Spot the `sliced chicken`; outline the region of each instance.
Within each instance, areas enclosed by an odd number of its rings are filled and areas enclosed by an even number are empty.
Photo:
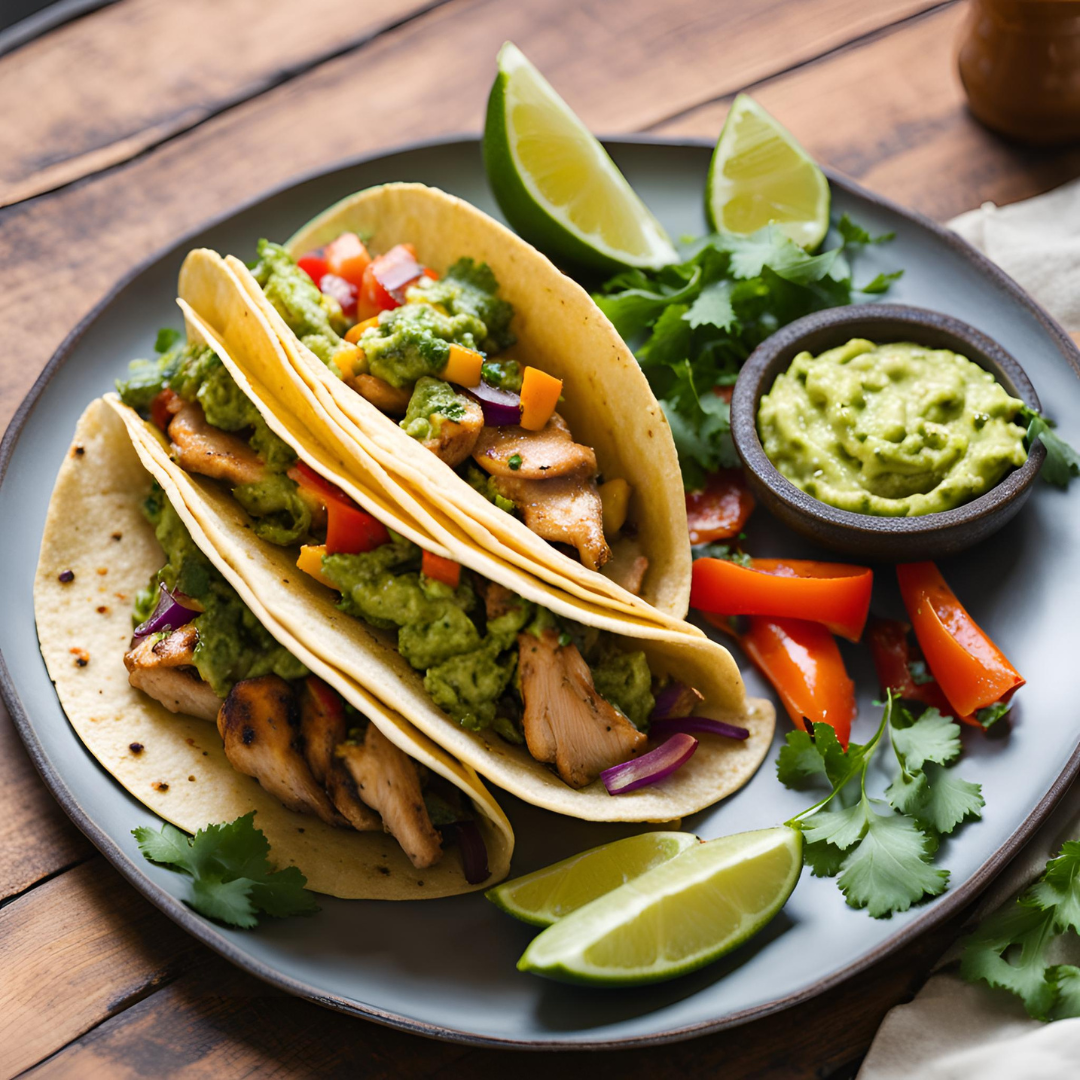
[[[198,404],[186,403],[173,418],[168,427],[168,434],[172,442],[172,456],[180,466],[187,470],[229,482],[232,486],[257,482],[266,476],[266,467],[252,448],[243,439],[207,424],[202,408]]]
[[[539,636],[526,632],[519,635],[519,666],[524,707],[523,724],[528,749],[536,760],[555,764],[561,778],[572,787],[581,788],[595,780],[603,770],[639,755],[648,739],[595,690],[590,670],[575,645],[559,646],[559,635],[549,628]]]
[[[318,784],[304,757],[298,702],[289,685],[275,674],[240,681],[235,684],[218,711],[217,726],[224,743],[226,757],[237,770],[256,779],[261,786],[295,812],[314,814],[330,825],[343,824],[325,790]]]
[[[482,593],[485,605],[485,612],[487,620],[492,620],[500,617],[515,609],[523,602],[519,596],[503,586],[484,579],[477,579],[477,586]]]
[[[341,703],[333,693],[309,681],[301,695],[301,730],[305,759],[316,781],[324,786],[335,807],[357,831],[377,831],[383,829],[379,815],[360,800],[353,782],[341,761],[335,754],[335,748],[347,739],[347,723]]]
[[[612,555],[605,567],[605,576],[634,595],[640,595],[645,575],[649,565],[648,558],[643,554],[640,543],[636,540],[621,536],[612,546]]]
[[[124,658],[131,685],[146,693],[172,712],[190,715],[212,721],[217,715],[221,702],[208,684],[203,681],[194,667],[194,649],[199,637],[194,624],[187,624],[161,639],[145,638],[140,644],[128,651]]]
[[[441,460],[454,468],[471,455],[481,433],[485,430],[483,412],[479,404],[473,400],[457,395],[465,408],[465,416],[459,422],[440,416],[438,435],[432,438],[422,441],[421,445],[430,450]]]
[[[604,535],[601,503],[595,479],[586,474],[572,474],[549,480],[533,480],[496,476],[495,485],[499,494],[512,501],[521,512],[525,523],[534,533],[550,541],[566,543],[576,548],[582,564],[595,571],[608,561],[612,553]]]
[[[395,388],[383,379],[364,373],[347,377],[346,382],[368,401],[381,411],[392,416],[404,416],[407,410],[412,391],[407,388]]]
[[[375,724],[369,723],[362,746],[346,743],[338,747],[337,752],[355,783],[362,800],[381,815],[384,828],[395,838],[415,867],[424,868],[434,865],[441,857],[441,837],[433,825],[424,802],[416,764],[382,734]]]
[[[593,477],[597,471],[596,453],[590,448],[574,442],[567,423],[555,412],[541,431],[529,431],[518,426],[484,427],[472,452],[475,461],[490,474],[525,479],[550,479],[584,472]],[[520,461],[515,461],[516,469],[510,462],[516,457]]]

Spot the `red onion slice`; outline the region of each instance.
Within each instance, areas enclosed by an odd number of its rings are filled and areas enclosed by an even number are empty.
[[[482,381],[476,386],[467,389],[480,402],[484,415],[485,426],[507,426],[519,424],[521,416],[520,396],[516,393],[498,388]]]
[[[624,794],[644,786],[660,782],[676,771],[692,757],[698,746],[698,740],[684,733],[674,735],[657,748],[639,757],[604,770],[600,776],[610,795]]]
[[[133,641],[158,632],[169,632],[183,626],[202,613],[200,609],[187,607],[179,598],[183,594],[171,594],[163,582],[158,585],[160,593],[158,603],[150,617],[136,628],[133,635]]]
[[[703,703],[704,698],[697,690],[674,681],[662,688],[655,698],[654,708],[650,716],[650,720],[658,720],[689,715],[695,707]]]
[[[490,875],[486,846],[476,820],[465,819],[440,828],[445,840],[456,841],[461,855],[465,879],[470,884],[479,884],[487,880]]]
[[[701,716],[686,716],[683,717],[655,720],[650,723],[650,734],[656,737],[669,734],[694,732],[709,733],[737,740],[745,740],[749,735],[749,729],[729,724],[723,721]]]

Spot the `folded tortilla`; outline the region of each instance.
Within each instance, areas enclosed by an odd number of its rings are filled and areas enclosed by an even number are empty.
[[[514,840],[509,822],[473,769],[450,755],[362,685],[295,636],[266,600],[258,575],[235,572],[236,552],[227,560],[199,522],[214,515],[193,513],[175,483],[185,479],[135,414],[99,399],[90,404],[81,418],[50,502],[35,581],[35,612],[42,654],[68,719],[89,751],[126,790],[160,817],[191,833],[211,822],[227,822],[254,810],[256,826],[268,837],[276,866],[298,865],[312,890],[347,899],[422,899],[458,894],[490,886],[508,873]],[[161,484],[195,541],[274,638],[359,710],[405,753],[461,790],[471,802],[487,848],[490,878],[476,886],[466,883],[457,847],[448,846],[438,865],[417,871],[392,835],[332,828],[314,816],[295,813],[229,764],[213,723],[172,713],[130,685],[123,658],[132,634],[131,614],[134,595],[163,563],[155,533],[139,509],[153,477]],[[58,576],[70,569],[75,578],[66,584]]]
[[[492,218],[460,199],[421,184],[394,183],[368,189],[339,202],[300,230],[285,245],[295,258],[349,230],[363,235],[371,253],[382,253],[399,243],[414,242],[421,262],[441,272],[462,256],[489,263],[499,283],[499,296],[514,305],[517,342],[509,352],[523,364],[532,364],[565,382],[559,412],[568,422],[576,440],[594,449],[603,476],[626,478],[632,488],[629,518],[637,525],[637,540],[650,563],[640,597],[629,593],[603,573],[588,569],[531,531],[519,518],[500,510],[374,406],[338,379],[293,335],[242,262],[229,256],[228,266],[274,327],[293,367],[312,391],[333,402],[336,422],[418,498],[438,508],[468,534],[472,542],[559,588],[616,610],[672,625],[660,615],[683,619],[688,609],[691,568],[683,490],[677,455],[668,423],[631,351],[585,290],[558,270],[546,257]],[[181,294],[217,332],[221,329],[181,276]],[[300,408],[294,396],[289,407]]]

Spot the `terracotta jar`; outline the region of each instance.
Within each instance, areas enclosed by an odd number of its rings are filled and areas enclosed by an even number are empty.
[[[959,71],[973,113],[989,127],[1024,142],[1044,144],[1061,143],[1080,139],[1080,0],[971,0],[969,18],[960,38]]]

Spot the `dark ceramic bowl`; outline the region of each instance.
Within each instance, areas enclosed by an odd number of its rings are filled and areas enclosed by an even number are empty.
[[[933,348],[946,348],[963,355],[988,370],[1011,395],[1040,411],[1039,398],[1019,363],[992,340],[958,319],[928,310],[892,304],[869,304],[831,309],[801,318],[771,336],[754,351],[738,377],[731,403],[731,433],[755,494],[771,513],[799,533],[824,546],[868,560],[907,561],[937,558],[966,549],[998,530],[1017,513],[1029,495],[1046,453],[1040,442],[1031,449],[1026,464],[1007,473],[991,491],[953,510],[911,517],[881,517],[837,509],[805,493],[780,474],[767,457],[758,436],[756,420],[759,400],[798,353],[807,350],[815,355],[859,337],[879,343],[910,341]]]

